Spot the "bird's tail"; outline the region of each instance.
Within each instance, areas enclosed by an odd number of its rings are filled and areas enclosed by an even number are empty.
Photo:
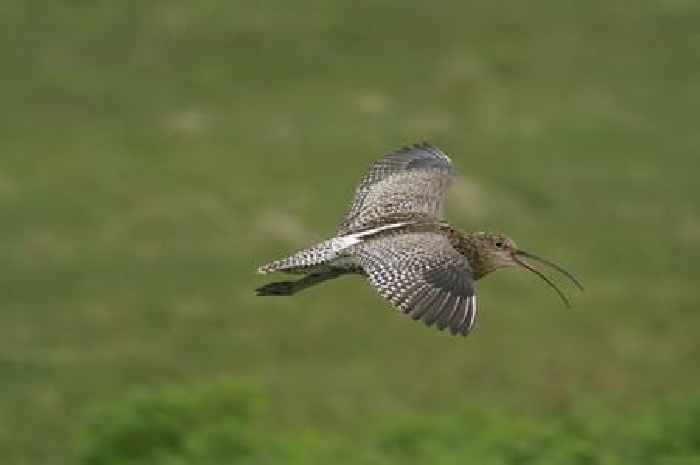
[[[340,276],[347,273],[342,270],[331,270],[326,272],[310,274],[296,281],[285,281],[269,283],[256,289],[257,296],[291,296],[302,290]]]
[[[307,260],[298,253],[288,257],[272,261],[258,267],[257,272],[261,274],[265,274],[279,271],[290,272],[303,272]]]
[[[270,262],[261,266],[257,270],[258,273],[265,274],[278,271],[293,273],[308,273],[315,267],[321,266],[339,257],[341,252],[351,246],[359,242],[359,240],[350,236],[345,236],[331,239],[315,245],[307,249],[302,250],[288,257]]]

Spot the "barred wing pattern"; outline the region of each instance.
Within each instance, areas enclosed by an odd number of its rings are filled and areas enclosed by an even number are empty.
[[[442,214],[442,208],[444,195],[454,175],[454,169],[448,156],[438,149],[425,142],[409,147],[403,148],[386,156],[375,163],[363,178],[358,187],[352,205],[348,211],[338,231],[339,236],[374,226],[385,218],[409,214],[416,217],[423,217],[433,221],[440,221]]]
[[[474,326],[477,308],[472,276],[466,259],[453,248],[446,237],[436,232],[408,232],[370,240],[359,245],[353,253],[368,276],[369,281],[379,293],[401,311],[409,315],[415,320],[421,320],[428,326],[436,324],[439,330],[449,327],[452,333],[466,336]]]

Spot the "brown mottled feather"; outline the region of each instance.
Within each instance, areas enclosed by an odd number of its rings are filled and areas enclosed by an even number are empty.
[[[374,163],[367,174],[362,179],[357,189],[353,202],[338,231],[338,235],[344,235],[386,222],[387,218],[406,214],[436,222],[442,218],[442,209],[444,196],[454,175],[454,170],[450,159],[443,152],[427,143],[422,143],[395,151]]]
[[[466,335],[473,328],[476,310],[473,278],[466,258],[454,249],[445,235],[437,231],[410,232],[410,231],[372,239],[353,247],[350,253],[357,257],[370,282],[382,296],[404,313],[408,314],[414,319],[420,319],[428,326],[435,324],[441,330],[449,327],[453,334],[459,333]]]

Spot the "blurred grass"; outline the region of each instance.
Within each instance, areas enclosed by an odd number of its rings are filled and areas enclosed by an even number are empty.
[[[352,433],[370,421],[401,415],[449,412],[454,405],[496,406],[529,413],[566,412],[590,398],[622,411],[661,397],[685,397],[699,390],[696,283],[700,275],[700,189],[695,179],[699,141],[696,113],[700,102],[699,3],[690,1],[498,2],[237,2],[27,1],[0,5],[0,60],[4,85],[0,86],[0,258],[5,267],[0,284],[0,450],[6,464],[71,463],[77,455],[72,443],[87,405],[119,398],[134,387],[184,382],[226,374],[256,377],[271,393],[272,412],[280,425]],[[263,281],[252,273],[257,265],[332,233],[363,170],[383,152],[426,138],[447,151],[464,177],[451,194],[448,217],[460,228],[507,231],[523,247],[566,264],[581,276],[588,289],[567,312],[534,277],[506,272],[480,282],[479,329],[467,340],[452,339],[397,316],[364,283],[350,277],[288,300],[258,299],[250,291]]]
[[[599,406],[591,405],[555,416],[547,415],[536,419],[505,413],[499,409],[455,408],[453,412],[440,415],[401,415],[388,418],[347,435],[303,429],[279,431],[265,412],[266,397],[252,386],[229,380],[212,383],[139,392],[94,411],[82,434],[81,462],[90,465],[134,464],[169,465],[235,463],[258,464],[276,463],[295,464],[365,464],[380,465],[421,463],[490,465],[563,464],[619,465],[638,463],[665,465],[670,464],[688,465],[700,463],[700,443],[698,439],[700,404],[697,397],[675,402],[657,402],[637,412],[615,415]]]

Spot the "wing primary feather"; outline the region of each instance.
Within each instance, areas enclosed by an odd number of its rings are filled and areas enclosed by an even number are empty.
[[[455,304],[455,308],[453,314],[449,323],[450,330],[453,335],[459,334],[459,327],[462,320],[463,309],[463,304],[466,299],[464,299],[460,296],[457,296]]]
[[[410,313],[411,318],[418,320],[424,317],[426,313],[430,308],[426,303],[430,300],[438,293],[438,289],[431,288],[426,286],[426,291],[418,298],[413,300],[410,305],[413,307]]]
[[[445,299],[449,297],[449,293],[443,292],[445,291],[440,291],[436,297],[429,302],[430,309],[430,313],[426,315],[424,319],[424,323],[428,326],[432,326],[439,318],[442,313],[445,309],[444,303]]]
[[[465,321],[460,329],[460,333],[464,336],[466,336],[470,333],[473,328],[475,319],[476,311],[475,300],[472,296],[468,301]]]
[[[457,309],[456,303],[458,302],[458,296],[448,292],[448,297],[443,304],[445,308],[440,318],[437,323],[439,329],[444,330],[449,324],[453,316]]]

